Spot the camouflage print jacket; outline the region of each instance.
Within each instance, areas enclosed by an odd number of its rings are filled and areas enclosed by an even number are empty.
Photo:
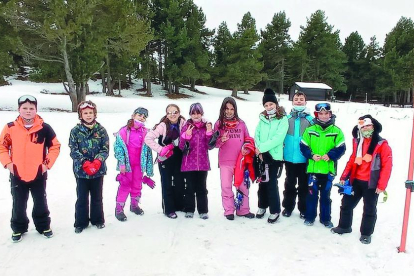
[[[107,170],[105,161],[108,157],[109,151],[109,138],[106,129],[101,124],[97,123],[90,129],[82,124],[78,124],[71,130],[69,139],[70,155],[73,160],[73,170],[76,178],[83,178],[90,179],[99,177],[105,175]],[[85,161],[92,161],[95,159],[101,160],[102,164],[98,172],[91,176],[87,175],[83,169],[82,166]]]

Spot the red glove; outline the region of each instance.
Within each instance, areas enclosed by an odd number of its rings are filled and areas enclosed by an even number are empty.
[[[91,176],[97,173],[99,170],[102,164],[100,160],[96,159],[93,162],[87,161],[84,162],[82,166],[83,169],[87,175]]]

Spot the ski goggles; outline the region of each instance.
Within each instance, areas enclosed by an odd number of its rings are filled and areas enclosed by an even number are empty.
[[[18,105],[21,105],[27,102],[28,102],[32,103],[37,104],[37,99],[34,97],[30,95],[25,95],[21,96],[18,100]]]
[[[316,112],[327,111],[331,111],[331,105],[328,103],[319,103],[315,105],[315,110]]]
[[[148,111],[147,109],[142,107],[138,107],[134,112],[133,114],[135,115],[136,114],[142,115],[146,118],[148,118]]]
[[[89,102],[85,102],[79,106],[79,109],[82,110],[86,108],[95,109],[95,106],[93,105]]]
[[[179,111],[175,110],[176,111],[168,112],[167,111],[167,115],[178,115],[179,113]]]

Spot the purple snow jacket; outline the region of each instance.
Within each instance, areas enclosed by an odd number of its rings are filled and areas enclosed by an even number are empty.
[[[206,125],[207,121],[203,118],[203,120],[199,126],[200,127],[196,127],[191,119],[188,120],[181,130],[179,148],[184,151],[181,168],[181,171],[210,171],[210,165],[208,153],[208,143],[211,137],[212,132],[210,135],[206,135]],[[187,129],[190,125],[194,125],[192,132],[192,136],[190,140],[183,139],[183,133],[185,133]],[[184,149],[188,141],[189,148],[186,154]]]

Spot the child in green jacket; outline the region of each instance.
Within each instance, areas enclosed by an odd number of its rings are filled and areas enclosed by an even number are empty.
[[[320,221],[325,227],[330,228],[334,227],[331,221],[331,203],[330,194],[333,180],[336,174],[336,162],[345,152],[346,148],[343,133],[340,128],[335,125],[335,115],[332,114],[330,103],[320,103],[315,105],[314,120],[314,125],[307,128],[304,133],[300,145],[301,153],[308,159],[307,173],[309,174],[308,185],[308,194],[306,200],[306,211],[304,224],[308,226],[312,226],[317,215],[318,197],[320,191]]]

